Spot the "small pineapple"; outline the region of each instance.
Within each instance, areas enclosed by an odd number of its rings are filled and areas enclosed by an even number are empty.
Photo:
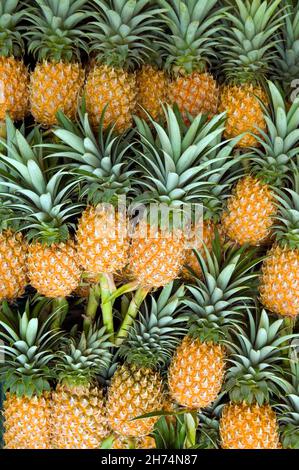
[[[268,315],[264,309],[261,313],[257,312],[257,319],[248,311],[249,329],[249,335],[245,330],[235,332],[238,343],[230,345],[233,352],[232,356],[229,360],[231,365],[227,373],[225,388],[229,392],[230,402],[224,406],[220,422],[221,448],[226,449],[276,449],[280,447],[278,425],[276,413],[269,403],[271,397],[280,392],[277,386],[281,387],[283,392],[287,385],[280,372],[280,366],[282,351],[289,348],[289,341],[294,335],[283,335],[283,320],[271,321]]]
[[[0,128],[3,128],[6,114],[7,112],[13,120],[21,120],[27,115],[29,108],[29,73],[22,59],[24,52],[24,42],[22,36],[22,22],[27,12],[28,8],[22,1],[16,0],[2,0],[0,4]]]
[[[107,413],[109,424],[113,431],[121,436],[142,438],[151,432],[158,417],[153,417],[134,419],[144,414],[162,410],[167,398],[160,370],[168,361],[181,336],[185,331],[183,321],[180,315],[181,299],[184,294],[183,286],[174,291],[172,282],[161,291],[157,300],[153,297],[144,304],[139,318],[129,330],[123,333],[128,335],[119,350],[120,355],[125,359],[125,363],[119,366],[114,375],[108,390],[107,407]]]
[[[96,383],[96,378],[109,363],[111,355],[109,351],[110,344],[104,328],[99,328],[96,324],[91,326],[87,332],[80,333],[73,331],[71,336],[64,336],[59,345],[59,351],[55,366],[55,373],[58,379],[56,390],[52,393],[51,408],[51,444],[56,449],[90,449],[99,448],[102,442],[109,433],[105,411],[105,405],[103,391]]]
[[[3,405],[4,425],[4,448],[9,449],[51,449],[50,436],[50,381],[53,377],[51,365],[55,357],[54,350],[58,335],[49,328],[51,317],[47,321],[43,322],[34,309],[30,310],[28,302],[23,314],[13,312],[3,303],[0,315],[0,336],[4,343],[0,345],[0,350],[4,357],[4,361],[0,369],[2,384],[6,393]]]
[[[51,126],[56,123],[56,114],[60,109],[71,118],[75,117],[78,103],[83,88],[85,75],[80,60],[80,51],[86,51],[86,39],[82,29],[82,25],[88,13],[86,7],[87,0],[70,0],[62,2],[61,0],[34,0],[34,8],[27,16],[31,24],[30,31],[26,34],[29,41],[29,51],[37,57],[38,62],[30,78],[30,102],[31,112],[37,122],[46,127]]]
[[[249,168],[249,173],[237,182],[232,195],[227,202],[227,207],[221,221],[222,227],[229,238],[239,245],[247,244],[258,245],[268,242],[271,236],[274,217],[277,212],[276,202],[273,187],[281,187],[287,180],[292,168],[291,164],[299,150],[299,134],[297,130],[299,123],[299,103],[293,103],[287,112],[283,96],[272,82],[268,82],[272,106],[271,111],[264,114],[268,130],[268,135],[263,133],[261,137],[257,137],[261,147],[248,156]]]
[[[257,146],[259,142],[254,134],[259,133],[266,130],[266,123],[260,101],[266,106],[269,102],[263,86],[264,79],[271,70],[270,64],[274,54],[273,49],[275,41],[274,36],[281,24],[282,11],[279,7],[281,0],[236,0],[230,10],[226,12],[227,24],[226,32],[223,38],[221,51],[223,55],[223,70],[227,81],[221,90],[219,112],[227,111],[227,123],[225,137],[230,138],[246,133],[239,142],[239,147],[250,147]]]
[[[92,125],[96,128],[100,121],[103,111],[107,106],[107,111],[105,115],[104,125],[115,124],[117,130],[121,132],[131,127],[133,123],[132,116],[136,109],[136,97],[137,93],[136,76],[133,70],[135,65],[139,65],[146,59],[150,52],[149,42],[156,30],[156,22],[155,15],[157,11],[150,0],[94,0],[91,6],[96,7],[93,13],[94,20],[91,24],[89,35],[91,42],[90,51],[94,54],[95,64],[91,67],[87,77],[85,89],[87,111],[89,112]]]
[[[186,307],[185,312],[189,318],[189,332],[176,350],[168,371],[168,383],[171,397],[177,404],[193,409],[199,409],[211,405],[220,392],[224,379],[227,361],[227,353],[226,344],[230,331],[238,326],[243,318],[242,314],[253,290],[253,284],[257,274],[252,270],[257,261],[253,257],[253,253],[233,248],[220,249],[219,240],[213,243],[213,250],[210,254],[206,249],[205,259],[198,251],[197,256],[202,273],[202,279],[196,279],[196,285],[188,286],[189,295],[184,302]]]

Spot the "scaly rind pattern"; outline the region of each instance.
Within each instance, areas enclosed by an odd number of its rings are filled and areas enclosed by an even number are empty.
[[[4,411],[5,425],[4,440],[6,449],[51,449],[50,440],[50,396],[47,392],[39,397],[17,397],[13,394],[7,393],[4,403]]]
[[[179,347],[178,347],[170,365],[168,373],[168,381],[171,397],[179,404],[186,407],[199,409],[210,405],[217,397],[220,392],[224,378],[225,368],[225,351],[222,345],[209,342],[202,342],[198,339],[194,339],[188,336],[186,336]]]
[[[158,417],[144,418],[132,421],[132,419],[144,414],[161,410],[164,402],[163,387],[163,383],[162,378],[159,373],[149,368],[139,368],[134,365],[124,364],[118,368],[113,377],[108,391],[107,408],[107,413],[109,424],[113,431],[123,436],[134,437],[140,437],[148,435],[153,429],[154,425]]]
[[[207,73],[201,73],[196,71],[188,75],[179,75],[171,81],[168,91],[168,102],[172,104],[176,103],[185,117],[186,117],[189,112],[192,116],[196,116],[200,113],[206,113],[211,117],[217,113],[219,98],[219,89],[217,83],[211,74]]]
[[[81,65],[77,63],[71,63],[44,61],[37,65],[30,78],[30,102],[31,112],[36,121],[46,127],[51,126],[57,123],[56,113],[60,110],[71,119],[75,118],[79,101],[82,91],[84,83],[84,71]]]
[[[24,293],[27,282],[27,270],[26,266],[27,244],[20,233],[15,234],[9,230],[0,232],[0,271],[1,275],[0,292],[0,300],[10,300],[19,297]]]
[[[140,224],[137,229],[136,236],[133,237],[129,252],[129,260],[130,272],[140,285],[148,287],[159,287],[167,284],[176,278],[179,274],[183,265],[184,255],[184,241],[182,232],[179,230],[175,230],[171,233],[166,231]],[[150,234],[146,237],[141,234]],[[140,238],[137,232],[140,230]]]
[[[157,119],[162,113],[161,105],[167,101],[168,78],[165,72],[153,66],[146,64],[136,73],[137,97],[137,103],[136,114],[145,119],[147,116],[143,109],[151,115],[153,119]]]
[[[251,147],[259,145],[257,139],[248,132],[259,134],[258,129],[265,131],[266,129],[266,125],[261,105],[258,98],[266,105],[268,101],[267,96],[263,89],[259,86],[254,86],[250,84],[239,85],[241,86],[229,85],[223,87],[220,95],[219,112],[227,112],[227,119],[226,128],[224,134],[225,138],[230,139],[245,133],[244,137],[238,142],[238,147]]]
[[[27,68],[21,60],[16,59],[13,57],[0,57],[0,121],[5,119],[6,113],[9,113],[12,120],[21,120],[28,114],[29,108],[29,76]]]
[[[104,273],[113,273],[123,268],[127,263],[128,257],[129,241],[126,230],[126,219],[117,213],[108,212],[99,207],[89,206],[83,213],[78,225],[77,234],[78,255],[80,260],[80,263],[87,272],[95,274]]]
[[[299,314],[299,299],[298,295],[299,287],[299,251],[281,247],[276,245],[268,253],[268,255],[263,264],[259,290],[262,304],[271,311],[280,315],[294,317]]]
[[[261,406],[257,404],[249,405],[245,403],[235,404],[231,403],[224,406],[220,423],[221,448],[225,449],[275,449],[279,448],[279,441],[278,426],[275,413],[268,404]]]
[[[29,245],[27,262],[29,279],[32,286],[41,294],[51,298],[64,297],[70,295],[73,291],[79,285],[81,272],[76,248],[74,242],[70,240],[67,243],[53,244],[49,246],[38,243],[33,243]]]
[[[96,128],[99,124],[103,110],[107,105],[107,110],[105,114],[104,125],[115,124],[115,128],[120,132],[132,127],[132,116],[136,108],[136,77],[134,73],[130,73],[123,70],[110,67],[106,65],[100,65],[92,68],[87,77],[85,89],[86,99],[86,107],[89,114],[92,125]]]
[[[58,449],[92,449],[99,448],[102,442],[109,433],[104,403],[103,392],[100,388],[90,386],[74,387],[69,387],[62,385],[58,385],[56,389],[52,394],[51,409],[51,443],[53,448]]]
[[[249,175],[239,180],[232,194],[227,203],[227,208],[222,217],[222,225],[228,237],[239,245],[243,245],[247,243],[251,245],[259,245],[268,240],[271,233],[271,227],[273,224],[273,217],[277,211],[275,203],[275,197],[269,186],[255,177]]]

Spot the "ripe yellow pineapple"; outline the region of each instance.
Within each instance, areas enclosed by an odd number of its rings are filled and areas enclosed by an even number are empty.
[[[184,294],[183,286],[175,291],[171,282],[168,286],[164,287],[157,299],[153,297],[142,308],[138,321],[128,329],[121,332],[123,341],[119,355],[125,359],[125,363],[119,366],[114,375],[108,390],[107,405],[107,415],[110,427],[116,433],[123,436],[140,438],[147,435],[153,430],[154,424],[158,420],[157,416],[132,420],[144,414],[163,410],[168,399],[165,392],[160,367],[165,364],[184,331],[182,320],[180,315],[181,299]]]
[[[284,334],[284,325],[283,320],[272,321],[264,309],[262,312],[257,312],[256,319],[248,312],[249,325],[243,327],[250,331],[235,330],[237,342],[231,344],[233,355],[229,360],[231,365],[227,373],[225,387],[229,394],[230,402],[224,406],[220,422],[220,429],[221,447],[225,449],[275,449],[280,448],[278,424],[276,415],[269,403],[270,398],[281,393],[287,393],[286,383],[281,375],[281,357],[285,349],[289,349],[289,342],[294,336]],[[277,388],[278,383],[281,391]]]
[[[175,402],[189,408],[199,409],[211,405],[216,399],[221,390],[225,373],[227,358],[225,343],[228,333],[239,323],[245,308],[245,302],[252,287],[252,281],[257,275],[251,270],[257,261],[253,260],[252,253],[234,248],[220,250],[219,239],[213,243],[213,250],[210,254],[206,249],[205,257],[197,251],[198,260],[202,273],[203,280],[197,280],[197,284],[188,287],[190,295],[184,302],[187,308],[186,313],[189,318],[189,332],[175,351],[168,372],[168,383],[170,395]]]
[[[27,244],[21,233],[15,233],[9,229],[0,231],[0,270],[1,274],[0,295],[0,301],[5,300],[12,300],[23,295],[27,282],[27,270],[26,266]]]
[[[299,103],[294,102],[288,111],[283,97],[273,83],[268,82],[272,105],[270,111],[265,114],[268,130],[268,135],[264,134],[262,138],[257,137],[261,147],[248,156],[249,169],[250,173],[237,182],[232,195],[227,202],[227,207],[222,218],[221,224],[228,237],[237,244],[242,245],[246,243],[253,245],[259,245],[269,241],[271,236],[273,221],[277,211],[277,207],[273,187],[280,187],[287,181],[292,161],[299,150],[298,143],[299,139],[294,132],[298,125],[297,115],[299,108]]]
[[[223,55],[223,70],[226,77],[226,82],[221,91],[219,108],[219,112],[227,111],[227,124],[225,137],[230,138],[245,133],[239,143],[240,147],[249,147],[257,146],[259,142],[257,138],[250,134],[259,134],[258,128],[262,131],[266,131],[266,122],[263,115],[263,108],[260,101],[267,107],[268,100],[262,84],[265,77],[270,71],[270,65],[273,58],[273,37],[280,26],[282,14],[279,5],[282,0],[267,0],[265,4],[263,1],[239,0],[226,13],[228,25],[223,41],[221,50]]]
[[[152,64],[145,64],[136,73],[137,99],[137,103],[136,114],[146,119],[146,115],[143,109],[149,113],[155,120],[161,115],[163,115],[162,106],[167,100],[167,96],[169,79],[165,71]]]
[[[0,6],[0,127],[4,126],[5,117],[7,112],[13,120],[19,120],[24,118],[28,112],[29,104],[29,76],[27,68],[22,59],[24,52],[24,42],[22,38],[20,24],[27,12],[28,8],[21,1],[7,0],[2,0]]]
[[[141,63],[147,56],[151,50],[148,44],[148,40],[156,29],[154,17],[156,10],[149,0],[133,2],[129,0],[125,3],[121,0],[114,0],[110,2],[103,0],[95,0],[94,20],[91,25],[90,32],[91,45],[90,50],[95,56],[96,62],[87,75],[85,90],[87,111],[89,112],[92,125],[96,128],[100,122],[103,111],[107,106],[104,122],[105,126],[113,123],[118,131],[126,130],[132,126],[132,116],[136,109],[136,99],[137,93],[135,73],[133,69],[135,65]]]
[[[102,442],[107,436],[109,432],[105,410],[105,403],[102,389],[96,385],[95,378],[109,363],[110,357],[108,336],[103,328],[93,325],[87,332],[77,333],[70,337],[65,336],[61,339],[59,356],[56,362],[55,372],[58,378],[58,385],[52,394],[51,407],[51,443],[54,449],[92,449],[99,448]]]
[[[36,307],[34,315],[30,313],[29,304],[27,303],[25,312],[21,315],[11,311],[7,306],[3,305],[0,314],[0,323],[1,327],[0,336],[3,342],[0,346],[0,350],[5,359],[0,368],[1,380],[6,393],[3,405],[4,429],[4,448],[9,449],[51,449],[50,436],[50,385],[49,380],[54,378],[51,372],[51,364],[54,358],[53,349],[57,340],[57,334],[49,330],[50,317],[46,322],[42,322],[36,315]]]
[[[59,0],[35,0],[35,8],[28,15],[28,19],[32,24],[31,28],[27,35],[29,42],[29,50],[37,57],[38,62],[30,78],[30,104],[31,112],[37,122],[46,127],[51,126],[56,123],[56,114],[60,109],[71,118],[75,117],[78,103],[82,92],[85,76],[84,70],[80,62],[80,50],[86,50],[85,37],[82,30],[82,24],[88,12],[84,7],[88,0],[71,0],[63,3]]]

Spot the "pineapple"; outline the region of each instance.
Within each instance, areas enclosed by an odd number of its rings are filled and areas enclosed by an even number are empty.
[[[299,171],[294,169],[293,187],[282,190],[276,189],[278,208],[278,212],[273,230],[275,237],[275,242],[271,249],[268,251],[267,256],[263,263],[259,289],[262,304],[272,312],[281,315],[295,318],[299,313],[299,301],[298,297],[299,279],[299,249],[298,226],[299,214]]]
[[[69,295],[79,284],[81,272],[75,244],[70,237],[70,230],[72,225],[69,219],[77,214],[80,206],[72,201],[70,197],[74,184],[65,181],[63,172],[57,169],[52,175],[49,167],[45,172],[46,160],[40,147],[35,146],[27,141],[20,131],[15,130],[16,139],[8,144],[9,152],[8,156],[0,155],[0,160],[13,171],[6,173],[2,185],[14,190],[10,201],[7,207],[12,210],[17,210],[23,213],[17,217],[22,229],[28,241],[27,267],[30,284],[41,294],[47,297],[57,298]],[[41,144],[41,136],[36,128],[35,135],[35,144]]]
[[[151,432],[158,417],[156,416],[145,418],[133,419],[145,414],[162,410],[167,399],[160,369],[167,363],[181,336],[185,331],[183,320],[180,314],[181,304],[181,299],[184,294],[183,286],[174,291],[172,282],[161,291],[157,301],[153,296],[143,304],[139,320],[125,332],[127,336],[120,348],[119,353],[125,360],[124,364],[119,366],[114,375],[108,390],[107,407],[107,414],[110,427],[117,435],[140,438],[147,435]]]
[[[217,113],[219,97],[219,88],[213,76],[208,69],[209,64],[215,53],[215,48],[219,42],[217,35],[221,27],[219,20],[223,19],[224,8],[217,6],[217,0],[202,0],[198,2],[194,0],[159,0],[159,4],[166,10],[162,15],[165,25],[170,31],[161,35],[160,46],[166,59],[165,65],[171,76],[171,80],[168,89],[168,104],[176,103],[186,119],[190,113],[193,117],[200,113],[207,113],[210,117]]]
[[[273,395],[280,393],[280,387],[284,392],[287,385],[280,372],[280,365],[282,352],[289,347],[289,341],[294,335],[283,335],[283,320],[271,321],[268,315],[264,309],[255,320],[252,314],[248,312],[249,326],[249,335],[244,331],[236,331],[237,344],[230,344],[234,355],[229,359],[231,366],[227,373],[225,388],[229,392],[230,402],[224,406],[220,422],[220,429],[221,445],[223,449],[276,449],[280,447],[277,417],[275,411],[268,402]]]
[[[110,357],[108,336],[105,332],[105,328],[100,328],[96,324],[90,326],[89,331],[80,333],[73,331],[71,336],[64,336],[59,347],[59,351],[55,366],[55,371],[58,381],[56,389],[52,394],[51,409],[51,442],[53,447],[57,449],[91,449],[98,448],[109,432],[105,412],[105,404],[102,388],[97,386],[95,379],[109,363]]]
[[[24,42],[22,38],[22,22],[28,10],[24,3],[18,0],[2,0],[0,6],[0,104],[0,132],[0,136],[5,137],[5,117],[7,112],[13,120],[21,120],[27,115],[29,107],[29,73],[22,59],[24,52]]]
[[[62,2],[61,0],[34,0],[34,9],[27,16],[31,24],[30,30],[26,35],[29,41],[29,50],[39,60],[30,78],[30,104],[31,112],[37,122],[48,128],[56,123],[56,114],[60,109],[71,118],[75,117],[79,99],[82,93],[85,77],[84,70],[80,62],[80,51],[86,51],[86,38],[82,28],[82,23],[86,19],[87,11],[86,6],[87,0],[70,0]]]
[[[12,312],[4,303],[0,316],[0,336],[3,341],[0,350],[5,357],[0,369],[2,383],[6,393],[3,405],[4,425],[4,441],[6,449],[51,449],[50,436],[50,385],[49,380],[53,378],[51,366],[55,356],[53,350],[57,341],[58,335],[49,329],[50,317],[46,322],[42,322],[40,315],[36,316],[36,309],[30,309],[28,301],[23,314]]]
[[[162,105],[167,102],[167,94],[169,79],[165,71],[154,64],[149,63],[144,65],[136,72],[137,102],[136,115],[147,119],[146,111],[156,120],[159,116],[163,115]]]
[[[234,188],[232,196],[227,200],[227,207],[221,222],[223,229],[229,238],[239,245],[247,244],[258,245],[268,242],[272,232],[273,218],[277,212],[276,202],[273,187],[281,187],[289,176],[292,161],[298,152],[299,133],[297,129],[299,122],[299,103],[294,102],[287,112],[284,99],[282,95],[272,82],[268,83],[271,98],[272,108],[271,112],[265,112],[264,116],[268,131],[268,135],[262,133],[262,137],[257,137],[261,147],[253,152],[248,158],[249,166],[249,171],[244,178],[239,180]]]
[[[90,35],[91,44],[90,49],[95,58],[95,64],[91,67],[87,77],[85,89],[86,104],[93,127],[98,127],[103,110],[107,107],[107,111],[105,115],[104,125],[115,124],[117,130],[121,132],[131,127],[133,123],[132,116],[136,109],[136,99],[137,93],[136,76],[133,70],[135,65],[139,65],[146,59],[150,52],[149,42],[157,29],[155,16],[157,11],[150,0],[95,0],[91,3],[97,9],[93,12],[94,20],[90,26]]]
[[[198,262],[202,271],[203,280],[197,279],[196,285],[188,287],[189,295],[184,302],[187,308],[186,313],[189,318],[189,331],[174,353],[168,372],[168,385],[172,399],[180,405],[193,409],[198,409],[206,407],[212,404],[220,392],[223,382],[226,369],[227,355],[226,341],[231,330],[235,329],[242,320],[246,303],[250,302],[250,295],[253,290],[253,282],[257,275],[252,269],[258,260],[253,258],[253,253],[234,248],[220,249],[219,240],[213,243],[213,250],[210,254],[206,249],[206,259],[197,251]]]
[[[280,26],[282,12],[279,7],[281,0],[236,0],[231,10],[226,13],[228,23],[221,50],[223,57],[223,70],[226,77],[226,82],[221,91],[219,108],[219,112],[227,111],[227,123],[225,137],[230,138],[243,134],[238,147],[250,147],[257,146],[259,142],[254,134],[267,130],[261,103],[268,104],[268,98],[263,86],[264,77],[271,71],[270,63],[274,56],[273,48],[275,41],[273,37]]]

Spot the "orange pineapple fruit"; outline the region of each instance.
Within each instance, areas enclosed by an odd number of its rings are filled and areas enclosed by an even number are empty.
[[[26,266],[27,244],[21,233],[14,233],[10,229],[0,232],[0,259],[1,273],[0,296],[0,300],[12,300],[19,297],[24,294],[27,283],[27,270]]]
[[[83,88],[85,76],[84,70],[80,62],[80,50],[86,50],[85,37],[82,31],[82,24],[88,11],[83,8],[87,1],[81,1],[79,5],[73,0],[62,5],[59,0],[55,0],[50,3],[46,0],[35,1],[33,12],[28,18],[32,25],[30,30],[27,34],[29,41],[29,50],[37,57],[38,62],[30,78],[30,104],[31,112],[36,121],[45,127],[49,127],[57,123],[56,114],[61,109],[70,119],[74,119]],[[60,34],[63,29],[63,38]]]
[[[146,119],[146,114],[143,110],[147,111],[155,120],[162,114],[162,106],[167,100],[167,93],[169,80],[165,71],[157,67],[149,64],[145,64],[139,69],[136,74],[137,98],[137,103],[136,114]]]

